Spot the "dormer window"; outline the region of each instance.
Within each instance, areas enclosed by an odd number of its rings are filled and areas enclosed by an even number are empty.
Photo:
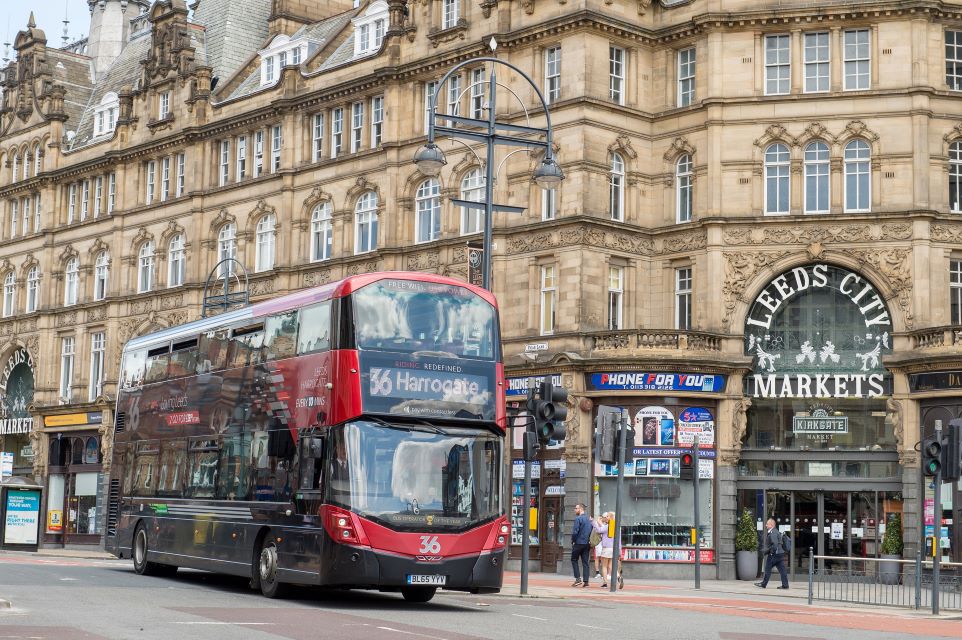
[[[112,133],[115,128],[119,106],[119,102],[117,94],[113,92],[108,92],[101,100],[99,105],[95,110],[94,119],[95,137]]]
[[[294,65],[299,65],[304,58],[308,55],[311,44],[306,40],[291,40],[289,36],[282,34],[274,38],[268,47],[258,52],[261,59],[261,87],[270,84],[276,81],[284,67]]]
[[[354,53],[355,57],[374,54],[381,49],[387,25],[388,15],[387,3],[383,0],[377,0],[371,4],[364,14],[353,19],[354,29]]]

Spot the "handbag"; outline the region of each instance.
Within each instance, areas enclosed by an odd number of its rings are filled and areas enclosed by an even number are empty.
[[[589,537],[589,547],[595,547],[600,544],[602,538],[601,537],[600,533],[596,531],[592,531]]]

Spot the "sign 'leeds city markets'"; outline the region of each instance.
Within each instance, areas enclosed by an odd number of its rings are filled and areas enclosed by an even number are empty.
[[[774,278],[755,298],[745,322],[745,354],[755,356],[754,374],[746,378],[746,393],[757,398],[822,398],[877,397],[890,392],[891,381],[881,364],[882,355],[891,351],[892,320],[883,298],[873,286],[858,274],[833,265],[815,264],[795,268]]]

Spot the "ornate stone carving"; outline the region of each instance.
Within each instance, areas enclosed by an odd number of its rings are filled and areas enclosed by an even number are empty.
[[[840,140],[852,137],[858,137],[863,138],[873,143],[878,142],[879,135],[867,127],[867,126],[862,120],[851,120],[846,126],[842,134],[837,138]]]
[[[308,272],[303,274],[303,281],[306,286],[316,286],[325,284],[331,281],[331,272],[328,268],[323,270]]]
[[[931,231],[931,237],[933,241],[948,242],[962,242],[962,226],[951,224],[933,224]]]
[[[149,313],[153,308],[154,300],[150,297],[140,298],[129,302],[129,308],[128,315],[134,316]]]
[[[32,332],[38,330],[38,319],[35,317],[33,317],[20,321],[18,328],[18,333],[22,334]]]
[[[686,137],[676,137],[669,148],[665,153],[663,157],[666,162],[672,162],[684,153],[692,156],[695,154],[695,149],[689,142]]]
[[[162,321],[165,322],[168,327],[182,324],[187,321],[187,314],[186,310],[180,310],[171,312],[162,317]]]
[[[141,227],[138,231],[132,242],[132,246],[135,250],[141,245],[145,242],[154,240],[154,235],[148,232],[145,227]]]
[[[753,403],[749,397],[742,397],[734,400],[732,410],[732,447],[724,449],[721,456],[721,462],[728,465],[733,465],[737,463],[739,459],[743,440],[747,431],[747,412]]]
[[[729,330],[732,315],[747,285],[760,270],[776,262],[789,253],[785,251],[780,252],[775,251],[771,252],[730,252],[725,254],[725,280],[722,291],[724,298],[725,307],[723,321],[723,326],[726,332]]]
[[[183,306],[183,293],[176,293],[174,294],[166,295],[160,298],[159,308],[163,310],[175,309]]]
[[[889,282],[895,295],[897,303],[903,314],[906,329],[912,329],[914,325],[911,296],[913,287],[911,257],[911,250],[906,248],[881,249],[874,248],[866,250],[850,250],[848,253],[863,263],[869,264],[876,268]]]
[[[587,225],[580,225],[536,233],[516,236],[508,238],[506,254],[511,255],[567,246],[582,245],[593,246],[641,255],[651,255],[655,253],[653,241],[649,238],[638,234],[630,234],[610,231]]]
[[[619,135],[615,142],[608,146],[609,153],[619,153],[626,156],[631,159],[636,159],[638,156],[637,152],[633,149],[630,139],[627,135]]]
[[[873,242],[881,240],[906,240],[912,238],[912,227],[910,223],[887,223],[879,225],[853,223],[824,226],[820,224],[807,226],[800,224],[768,226],[757,228],[734,228],[724,231],[724,242],[729,245],[774,245],[848,242]]]
[[[58,328],[65,327],[72,327],[77,325],[77,311],[70,311],[68,312],[62,312],[56,315],[56,325]]]
[[[763,135],[753,142],[755,146],[761,148],[775,141],[782,141],[793,146],[798,146],[798,139],[790,135],[787,130],[782,124],[776,123],[768,126]]]
[[[86,313],[87,322],[97,322],[104,321],[107,316],[107,307],[104,305],[99,306],[88,309]]]
[[[356,275],[374,272],[379,270],[377,260],[352,264],[347,267],[347,275]]]
[[[24,342],[28,352],[35,355],[39,353],[39,335],[33,335],[26,338]]]
[[[216,236],[222,226],[228,223],[236,223],[236,217],[229,212],[226,208],[222,208],[217,215],[212,221],[210,227],[210,232],[216,241]]]
[[[656,251],[656,253],[669,253],[686,252],[704,248],[707,246],[707,237],[704,231],[694,231],[666,238],[661,244],[661,251]]]
[[[266,278],[250,282],[250,296],[252,297],[269,294],[275,291],[275,278]]]
[[[419,253],[407,256],[407,270],[414,271],[422,271],[432,269],[436,269],[440,264],[438,252],[419,252]]]
[[[904,433],[902,405],[900,401],[890,397],[886,400],[886,421],[892,425],[893,432],[900,454],[900,464],[903,463],[904,447],[903,448]]]

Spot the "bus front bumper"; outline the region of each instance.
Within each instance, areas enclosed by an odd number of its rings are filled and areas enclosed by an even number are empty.
[[[436,586],[443,589],[479,593],[497,593],[502,586],[505,549],[481,552],[477,555],[464,556],[432,562],[419,561],[413,558],[369,549],[336,544],[331,544],[334,561],[322,563],[326,567],[321,571],[320,582],[321,586],[394,590],[414,586]],[[443,576],[444,584],[426,584],[422,576]],[[422,582],[412,582],[410,576],[418,576]]]

